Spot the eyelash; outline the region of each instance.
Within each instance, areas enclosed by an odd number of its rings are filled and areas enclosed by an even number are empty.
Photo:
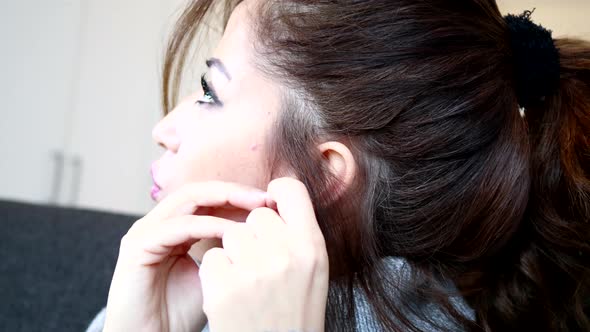
[[[197,100],[196,103],[201,105],[206,104],[214,105],[218,106],[222,106],[221,102],[216,95],[210,88],[208,84],[205,79],[205,74],[201,74],[201,85],[204,92],[203,98],[207,98],[211,100],[212,101],[209,101]]]

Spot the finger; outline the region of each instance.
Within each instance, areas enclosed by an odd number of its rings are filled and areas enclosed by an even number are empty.
[[[207,277],[212,276],[211,272],[215,272],[212,274],[222,275],[226,275],[225,273],[219,274],[215,271],[228,271],[232,264],[233,264],[231,260],[228,256],[224,248],[215,247],[210,249],[204,254],[203,259],[201,263],[201,269],[200,273]]]
[[[264,258],[264,262],[269,266],[284,266],[285,262],[288,262],[289,250],[292,245],[291,241],[297,241],[298,238],[291,238],[288,234],[288,227],[276,211],[266,208],[259,208],[252,211],[246,220],[246,224],[252,228],[256,236],[260,254],[259,259]]]
[[[168,255],[168,256],[172,257],[173,256],[183,256],[186,254],[187,254],[191,247],[191,244],[181,244],[181,245],[174,247]]]
[[[223,248],[212,248],[205,253],[199,270],[199,276],[201,281],[203,293],[203,309],[206,315],[209,313],[209,307],[212,301],[214,301],[219,287],[226,285],[225,278],[232,275],[231,271],[232,269],[232,263]]]
[[[199,206],[208,207],[219,207],[227,205],[249,210],[265,205],[266,199],[266,193],[259,189],[234,183],[215,181],[199,182],[186,184],[166,197],[151,211],[146,215],[149,219],[160,220],[184,214],[192,214]]]
[[[257,262],[261,253],[260,252],[255,234],[253,230],[249,225],[236,223],[233,227],[228,228],[223,235],[222,242],[225,253],[229,258],[233,264],[237,264],[251,266]]]
[[[303,183],[295,179],[285,177],[271,181],[267,188],[268,197],[276,202],[278,212],[280,216],[290,228],[298,231],[302,234],[320,231],[317,222],[313,205],[307,189]]]
[[[251,226],[256,236],[260,241],[271,242],[275,245],[285,245],[288,239],[287,234],[287,228],[285,223],[276,211],[269,208],[257,208],[251,212],[246,220],[246,224]]]
[[[248,216],[251,211],[243,209],[232,207],[229,208],[225,207],[213,208],[215,207],[199,207],[193,215],[208,215],[218,217],[235,221],[240,222],[244,222]]]
[[[194,216],[190,215],[177,217],[170,219],[165,223],[147,223],[131,228],[121,241],[121,255],[137,260],[138,263],[146,265],[157,263],[161,261],[165,258],[174,254],[177,247],[182,246],[191,245],[201,239],[210,238],[222,238],[225,231],[231,227],[236,222],[220,218],[209,216]]]

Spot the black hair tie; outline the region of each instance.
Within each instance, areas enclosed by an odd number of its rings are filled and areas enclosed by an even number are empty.
[[[557,90],[559,85],[560,71],[559,52],[554,43],[551,32],[543,27],[532,22],[530,18],[532,11],[526,11],[519,16],[511,15],[507,15],[504,17],[509,29],[510,43],[513,55],[517,99],[520,106],[526,108],[537,105],[544,100],[546,96],[550,95]]]

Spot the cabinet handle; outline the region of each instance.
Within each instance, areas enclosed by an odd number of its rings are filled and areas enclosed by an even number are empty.
[[[80,185],[83,167],[83,162],[79,155],[74,155],[72,162],[72,173],[71,194],[69,204],[70,206],[74,206],[77,204],[79,197]]]
[[[52,156],[54,162],[54,166],[53,175],[50,194],[48,201],[51,204],[57,204],[59,195],[60,194],[62,181],[64,165],[64,155],[63,151],[53,151]]]

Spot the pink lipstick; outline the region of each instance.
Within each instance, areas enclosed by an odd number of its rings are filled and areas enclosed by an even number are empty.
[[[151,165],[150,171],[153,182],[153,185],[150,193],[151,197],[154,201],[158,201],[158,197],[161,191],[161,189],[157,182],[155,178],[155,173],[154,169],[155,167],[155,163]]]
[[[154,201],[158,201],[158,197],[161,190],[160,189],[157,185],[154,184],[152,187],[150,195],[151,195],[151,197]]]

